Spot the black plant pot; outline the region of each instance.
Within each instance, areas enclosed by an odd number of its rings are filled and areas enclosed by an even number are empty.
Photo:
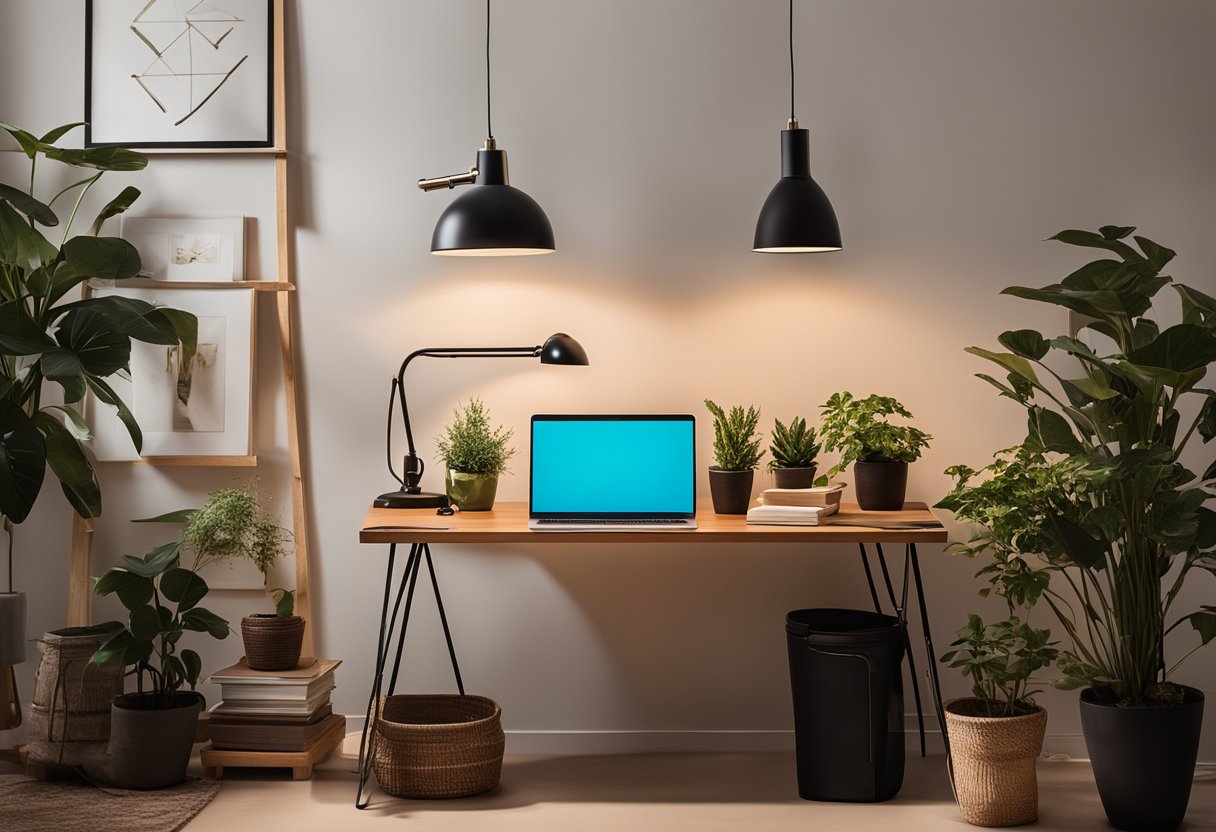
[[[1170,707],[1120,707],[1101,703],[1094,689],[1083,690],[1080,701],[1082,727],[1102,803],[1110,824],[1118,829],[1130,832],[1168,832],[1180,826],[1187,810],[1201,733],[1204,698],[1202,691],[1187,687],[1184,704]]]
[[[171,694],[168,703],[150,694],[124,694],[114,698],[111,713],[111,730],[108,754],[103,763],[103,770],[89,772],[110,784],[127,789],[158,789],[178,784],[185,780],[199,715],[203,704],[201,695],[191,692]]]
[[[747,513],[751,498],[754,470],[733,471],[710,467],[709,470],[711,495],[715,514],[743,515]]]
[[[854,464],[855,487],[858,504],[862,510],[879,511],[896,511],[902,509],[905,500],[908,470],[908,462],[865,462],[859,461]]]
[[[784,489],[798,489],[811,488],[814,484],[817,465],[813,463],[806,467],[782,468],[771,468],[776,487]]]

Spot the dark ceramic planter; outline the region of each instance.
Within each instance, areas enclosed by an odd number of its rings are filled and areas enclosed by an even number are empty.
[[[1110,825],[1128,832],[1170,832],[1182,824],[1187,808],[1195,769],[1202,724],[1204,694],[1198,690],[1186,687],[1186,703],[1171,707],[1120,707],[1100,703],[1094,689],[1083,690],[1079,701],[1082,726],[1099,794]]]
[[[711,496],[715,513],[731,515],[746,515],[751,499],[754,470],[732,471],[711,467],[709,471]]]
[[[151,707],[155,700],[152,694],[127,694],[115,697],[112,707],[110,741],[102,778],[111,784],[120,788],[145,790],[163,788],[185,781],[199,715],[204,700],[197,693],[177,693],[172,696],[171,707]]]
[[[807,467],[787,468],[770,468],[774,477],[775,487],[786,489],[801,489],[813,487],[817,466],[813,464]]]
[[[864,510],[875,511],[896,511],[902,509],[905,500],[908,470],[908,462],[863,462],[859,461],[854,464],[855,489],[859,507]]]

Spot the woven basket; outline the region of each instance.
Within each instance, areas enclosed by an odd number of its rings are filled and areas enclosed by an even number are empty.
[[[110,735],[110,703],[123,689],[123,667],[120,663],[101,665],[90,662],[92,656],[113,633],[82,626],[47,632],[39,642],[43,654],[35,677],[33,698],[29,713],[29,754],[36,762],[75,765],[102,752]]]
[[[396,695],[380,699],[375,717],[371,754],[373,770],[382,790],[396,797],[429,799],[466,797],[490,791],[499,784],[505,741],[499,705],[488,698],[471,695]]]
[[[295,669],[299,662],[306,620],[299,616],[280,617],[272,615],[251,615],[243,618],[241,624],[243,642],[248,666],[255,671],[281,671]]]
[[[973,699],[955,699],[944,705],[952,760],[956,795],[964,819],[973,825],[991,827],[1020,825],[1034,822],[1038,816],[1038,799],[1036,761],[1042,749],[1048,713],[1040,708],[1037,712],[1023,716],[990,718],[964,715],[954,711],[966,709],[966,704],[978,701]]]

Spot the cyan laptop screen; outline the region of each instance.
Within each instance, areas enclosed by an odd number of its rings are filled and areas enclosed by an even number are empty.
[[[537,420],[532,422],[532,511],[536,513],[658,513],[691,514],[694,510],[694,448],[692,420]]]

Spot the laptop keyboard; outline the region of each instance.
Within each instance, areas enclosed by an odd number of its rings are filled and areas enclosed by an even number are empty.
[[[685,525],[689,522],[685,519],[671,518],[637,519],[580,518],[543,518],[536,521],[540,525],[599,525],[618,526],[641,525],[651,526],[656,525]]]

